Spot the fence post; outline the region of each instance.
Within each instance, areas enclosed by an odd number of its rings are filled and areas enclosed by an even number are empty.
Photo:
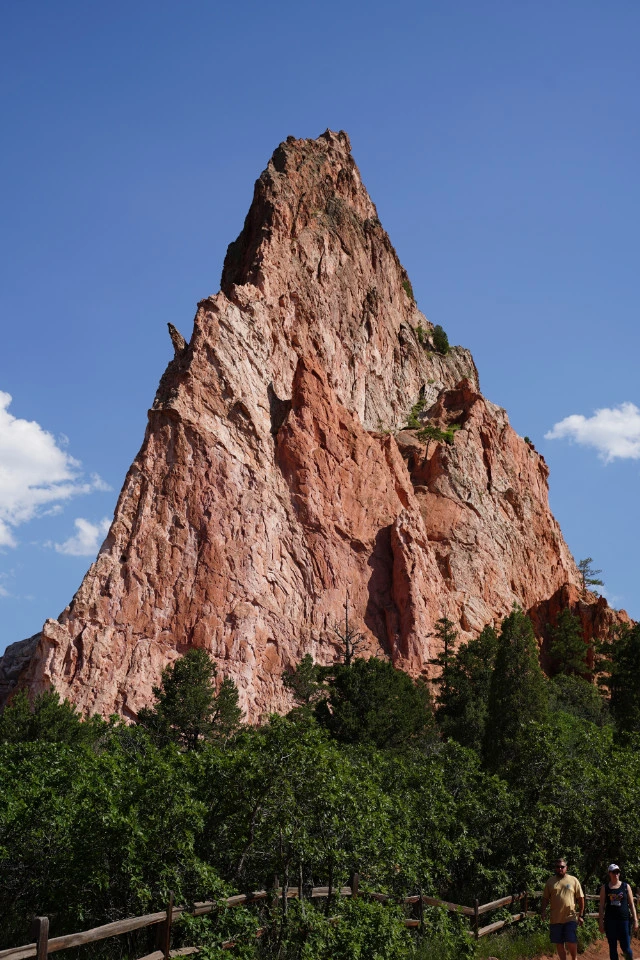
[[[477,941],[479,938],[478,932],[479,930],[479,917],[478,913],[479,905],[479,900],[476,898],[474,902],[474,936]]]
[[[170,946],[174,901],[174,891],[169,891],[169,898],[166,910],[166,919],[163,923],[159,925],[157,938],[158,948],[163,952],[164,960],[170,960]]]
[[[524,906],[525,918],[527,917],[529,910],[529,898],[528,891],[529,890],[525,889],[524,894]]]
[[[36,956],[36,960],[47,960],[48,950],[49,928],[49,917],[35,917],[32,926],[32,934],[36,942],[37,951]]]
[[[423,890],[421,886],[419,889],[419,915],[420,929],[422,933],[424,926],[424,909]]]
[[[279,878],[278,874],[274,874],[273,883],[273,889],[272,893],[271,904],[272,910],[275,910],[278,904],[278,898]]]
[[[352,872],[350,879],[349,884],[351,888],[351,894],[352,898],[357,898],[359,893],[359,872]]]

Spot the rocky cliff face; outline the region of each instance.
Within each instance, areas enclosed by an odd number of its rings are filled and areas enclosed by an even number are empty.
[[[88,712],[134,714],[148,702],[163,666],[195,644],[211,651],[222,675],[235,678],[250,718],[288,705],[280,674],[308,652],[325,663],[335,655],[333,626],[342,620],[347,589],[352,613],[371,653],[383,653],[417,675],[437,652],[432,635],[436,619],[447,614],[466,638],[507,613],[515,601],[528,610],[579,581],[575,565],[549,508],[545,461],[511,429],[505,412],[482,397],[472,356],[459,346],[442,356],[431,346],[431,325],[416,307],[409,282],[362,183],[345,134],[328,131],[316,140],[288,140],[279,146],[258,182],[243,230],[226,255],[220,293],[200,302],[189,344],[171,327],[175,356],[162,377],[141,449],[126,477],[109,534],[70,606],[33,638],[11,646],[0,663],[0,696],[21,685],[36,691],[52,685]],[[448,440],[420,442],[416,429],[404,429],[410,415],[449,432]]]

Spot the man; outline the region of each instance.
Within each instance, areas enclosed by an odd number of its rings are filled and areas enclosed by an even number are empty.
[[[543,890],[541,910],[541,919],[545,919],[547,903],[550,903],[550,940],[556,947],[560,960],[566,960],[565,944],[572,960],[576,960],[577,952],[577,927],[583,923],[585,901],[583,891],[577,878],[567,874],[567,864],[563,857],[555,862],[555,876],[550,877]]]

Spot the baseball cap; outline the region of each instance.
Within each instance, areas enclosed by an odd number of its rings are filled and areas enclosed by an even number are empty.
[[[610,863],[607,869],[609,873],[610,872],[620,871],[620,867],[616,864],[614,863]]]

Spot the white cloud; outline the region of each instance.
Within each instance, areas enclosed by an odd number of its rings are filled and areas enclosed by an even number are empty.
[[[96,524],[82,518],[77,518],[74,522],[76,529],[76,534],[60,544],[56,543],[55,548],[57,552],[75,556],[96,556],[102,540],[106,535],[110,526],[109,518],[104,518]]]
[[[605,408],[598,410],[589,418],[576,414],[567,417],[554,425],[553,429],[545,434],[545,439],[567,439],[596,449],[600,458],[606,462],[616,459],[640,459],[640,409],[632,402],[626,402],[613,409]]]
[[[65,439],[57,440],[36,422],[17,418],[8,412],[12,399],[8,393],[0,391],[0,547],[16,547],[13,529],[41,514],[46,504],[58,504],[78,495],[109,489],[96,473],[87,481],[83,479],[80,462],[62,449]]]

